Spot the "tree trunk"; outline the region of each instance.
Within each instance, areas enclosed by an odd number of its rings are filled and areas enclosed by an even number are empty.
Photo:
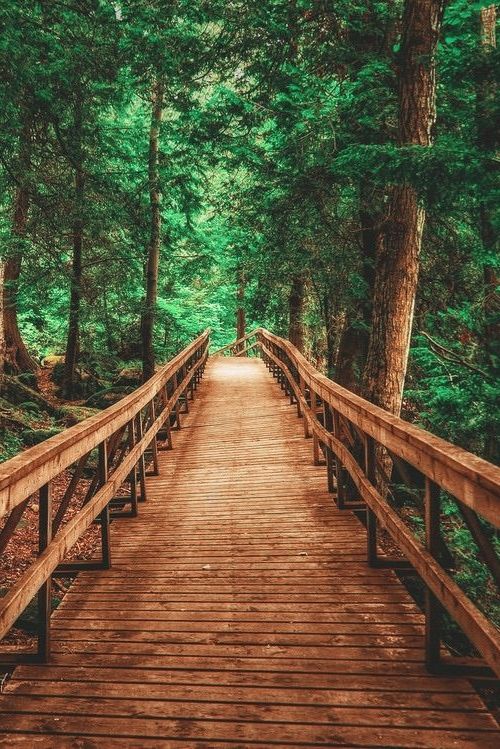
[[[485,152],[487,163],[492,164],[498,145],[498,125],[496,115],[497,84],[492,53],[496,47],[496,25],[497,15],[496,6],[492,4],[480,11],[480,30],[482,50],[484,61],[484,76],[477,88],[477,136],[478,146]],[[496,356],[500,339],[500,303],[499,282],[496,268],[487,262],[484,267],[484,280],[485,346],[487,354]],[[497,253],[497,233],[493,224],[491,207],[482,200],[479,214],[480,232],[484,250],[492,257]],[[487,171],[496,179],[491,165]]]
[[[155,367],[155,356],[153,340],[157,300],[159,266],[161,235],[161,196],[159,166],[159,155],[160,133],[164,101],[164,85],[158,78],[153,85],[151,98],[152,104],[149,143],[148,177],[149,183],[150,209],[150,238],[147,256],[145,274],[146,279],[145,300],[141,323],[143,381],[147,380],[154,375]]]
[[[303,317],[305,302],[305,287],[306,289],[305,279],[303,274],[297,274],[292,277],[292,282],[289,297],[289,330],[288,337],[291,343],[296,346],[302,354],[304,351],[304,328]]]
[[[3,307],[4,301],[3,293],[0,293],[0,376],[5,372],[5,353],[6,349],[5,340],[4,315],[4,311]],[[5,262],[0,258],[0,289],[3,289],[5,270]]]
[[[245,336],[246,330],[246,324],[244,304],[245,290],[245,280],[243,272],[239,269],[238,274],[237,304],[236,317],[236,338],[237,340]],[[245,347],[245,342],[238,347],[238,351],[242,351]]]
[[[326,347],[326,366],[327,376],[331,378],[334,376],[335,367],[337,356],[337,335],[334,311],[330,298],[330,294],[328,292],[324,294],[323,305],[323,310],[325,331]]]
[[[365,375],[365,393],[370,400],[396,415],[400,412],[408,359],[419,268],[419,259],[425,215],[414,187],[407,184],[393,186],[389,196],[387,214],[384,218],[377,241],[373,303],[373,321]],[[440,31],[444,0],[405,0],[398,74],[398,105],[399,109],[398,142],[400,146],[411,145],[429,146],[431,142],[431,131],[435,121],[435,54]]]
[[[353,313],[347,315],[343,330],[340,338],[335,373],[335,380],[342,386],[356,393],[360,393],[362,389],[361,384],[362,374],[365,366],[369,340],[369,331],[372,319],[373,267],[376,251],[376,231],[374,218],[367,209],[365,197],[361,188],[360,197],[361,249],[362,253],[361,264],[361,273],[366,285],[366,296],[361,300]]]
[[[483,59],[484,76],[477,89],[477,132],[478,146],[485,152],[486,162],[487,187],[490,179],[495,181],[496,177],[493,161],[498,148],[497,95],[497,83],[492,52],[496,49],[496,27],[497,15],[496,4],[480,9],[480,30]],[[489,364],[496,371],[500,354],[500,300],[499,279],[496,267],[487,262],[483,267],[484,289],[484,339],[483,350]],[[498,238],[492,217],[494,208],[489,201],[482,200],[480,204],[479,219],[480,233],[485,253],[491,257],[498,255]],[[490,423],[485,435],[485,458],[497,464],[500,457],[500,449],[494,424]]]
[[[2,296],[4,343],[4,368],[7,373],[16,374],[21,371],[36,371],[38,365],[30,355],[22,339],[18,324],[17,310],[17,302],[18,284],[21,270],[22,254],[21,248],[17,247],[4,261],[3,283],[0,287]],[[26,237],[27,229],[29,202],[29,192],[27,181],[30,165],[31,117],[25,112],[23,128],[20,137],[19,162],[19,182],[15,193],[12,226],[12,236],[14,241],[21,242]]]
[[[75,385],[76,369],[79,352],[80,312],[82,293],[82,260],[84,225],[83,218],[84,196],[84,180],[82,141],[83,109],[83,104],[81,92],[76,95],[73,132],[73,144],[75,179],[73,232],[73,243],[68,330],[65,358],[65,365],[62,389],[65,398],[72,399],[75,393]]]

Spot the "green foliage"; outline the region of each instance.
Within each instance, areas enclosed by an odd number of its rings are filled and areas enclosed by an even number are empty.
[[[55,427],[50,427],[52,428],[25,430],[21,432],[21,439],[25,446],[32,446],[38,444],[43,441],[58,434],[62,431],[61,428]]]
[[[23,443],[21,438],[14,432],[7,429],[0,429],[0,462],[3,462],[13,457],[21,450]]]

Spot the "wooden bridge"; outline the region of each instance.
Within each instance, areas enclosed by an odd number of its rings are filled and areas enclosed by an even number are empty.
[[[5,463],[0,470],[1,549],[8,543],[31,495],[38,493],[40,554],[0,602],[0,636],[5,634],[36,595],[40,614],[38,653],[21,659],[0,696],[0,746],[53,747],[304,747],[308,746],[478,748],[500,746],[498,726],[467,677],[491,678],[500,671],[498,631],[455,584],[441,528],[440,501],[444,493],[455,498],[493,577],[498,580],[498,558],[478,516],[499,526],[500,470],[484,461],[386,413],[341,388],[314,370],[291,344],[261,329],[219,352],[233,355],[208,358],[208,332],[202,335],[143,386],[111,408]],[[450,612],[483,658],[479,663],[453,663],[440,642],[441,608]],[[425,537],[414,535],[395,509],[394,486],[409,482],[425,513]],[[95,522],[101,526],[102,558],[68,562],[68,551]],[[427,590],[422,612],[396,574],[397,569],[416,572]],[[79,573],[57,610],[51,613],[51,579]],[[51,483],[65,470],[68,484],[62,499],[52,504]],[[85,489],[81,510],[65,522],[71,498],[82,484]],[[397,559],[385,555],[376,533],[381,524],[385,529]]]

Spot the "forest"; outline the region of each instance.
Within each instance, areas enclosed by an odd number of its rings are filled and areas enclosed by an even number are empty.
[[[496,75],[498,64],[495,5],[467,0],[385,1],[266,0],[239,2],[213,0],[135,1],[76,0],[18,3],[2,2],[0,135],[2,328],[0,346],[3,372],[2,453],[6,459],[37,437],[29,426],[40,405],[30,392],[20,392],[13,378],[29,387],[44,378],[45,390],[84,407],[101,407],[121,396],[208,325],[216,348],[236,337],[236,316],[247,329],[260,325],[288,338],[316,365],[342,385],[466,448],[497,461],[499,298],[497,284],[498,165]]]
[[[2,431],[3,459],[122,396],[203,329],[211,327],[214,348],[259,324],[291,340],[318,368],[344,386],[495,463],[498,459],[499,293],[497,283],[498,167],[496,6],[485,2],[430,0],[358,0],[158,1],[55,0],[21,3],[5,0],[1,9],[0,167]]]

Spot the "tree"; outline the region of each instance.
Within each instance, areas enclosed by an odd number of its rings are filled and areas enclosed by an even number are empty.
[[[376,253],[371,336],[365,374],[365,388],[367,397],[376,404],[397,415],[400,411],[407,368],[419,270],[419,261],[425,217],[425,212],[415,186],[401,182],[390,189],[387,202],[387,210],[379,230]],[[406,0],[402,22],[401,45],[398,57],[398,145],[402,148],[409,147],[428,148],[432,141],[432,130],[436,116],[436,71],[435,58],[444,7],[444,0]]]
[[[161,191],[159,169],[159,150],[160,132],[164,102],[164,85],[160,77],[153,82],[151,98],[151,120],[149,138],[148,179],[150,203],[150,236],[146,261],[145,284],[145,303],[141,321],[143,380],[147,380],[154,374],[155,366],[155,356],[153,342],[153,337],[157,296],[161,238]]]

